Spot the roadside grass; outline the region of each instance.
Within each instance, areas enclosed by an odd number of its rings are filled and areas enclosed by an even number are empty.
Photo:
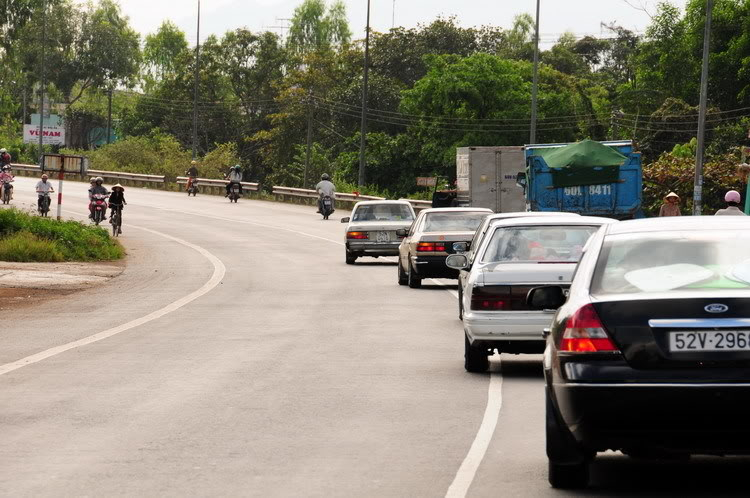
[[[31,215],[14,208],[0,210],[0,260],[19,262],[27,261],[32,262],[87,261],[122,259],[125,251],[118,242],[110,237],[108,231],[101,227],[88,226],[74,221],[63,221]]]

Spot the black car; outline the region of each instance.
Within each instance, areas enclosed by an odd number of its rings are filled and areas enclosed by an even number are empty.
[[[750,217],[687,217],[640,220],[605,225],[589,241],[568,294],[559,287],[540,287],[530,290],[527,303],[535,308],[558,309],[549,331],[544,358],[546,405],[546,444],[549,463],[549,481],[553,487],[573,488],[587,485],[589,465],[599,451],[617,450],[634,457],[682,457],[693,454],[721,455],[750,454],[750,239]]]

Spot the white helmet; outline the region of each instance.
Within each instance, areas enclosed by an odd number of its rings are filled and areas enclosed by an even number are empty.
[[[0,148],[0,153],[6,153],[7,151],[8,150],[4,148]]]

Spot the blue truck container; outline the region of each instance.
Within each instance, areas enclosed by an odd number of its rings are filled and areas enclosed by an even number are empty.
[[[643,218],[642,205],[642,173],[641,154],[635,151],[632,141],[605,141],[600,143],[610,147],[626,157],[625,162],[619,168],[619,178],[611,183],[555,187],[553,183],[553,169],[549,167],[540,153],[542,149],[559,148],[572,144],[549,144],[529,145],[525,147],[526,171],[519,179],[519,185],[524,187],[528,211],[562,211],[591,216],[602,216],[620,219]]]

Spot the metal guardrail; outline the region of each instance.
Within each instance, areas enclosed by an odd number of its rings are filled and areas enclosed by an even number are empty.
[[[165,183],[167,178],[163,175],[156,175],[142,174],[119,172],[97,170],[89,169],[86,174],[89,176],[99,176],[107,178],[111,178],[124,180],[139,181],[157,183]]]
[[[41,171],[39,165],[17,164],[13,163],[11,166],[13,170],[28,171],[36,171],[40,172]]]
[[[198,186],[218,187],[225,188],[229,182],[228,180],[214,179],[199,178],[197,178]],[[258,183],[248,182],[241,182],[243,190],[259,192],[260,185]],[[188,177],[176,177],[177,184],[184,185],[187,183]]]
[[[409,202],[415,210],[419,211],[420,210],[427,209],[432,207],[432,202],[426,200],[406,199],[399,199],[401,200]]]
[[[277,186],[273,186],[273,194],[277,195],[308,198],[317,198],[318,194],[316,190]],[[361,195],[350,193],[336,193],[335,196],[336,200],[354,202],[373,200],[385,200],[385,198],[373,196]]]

